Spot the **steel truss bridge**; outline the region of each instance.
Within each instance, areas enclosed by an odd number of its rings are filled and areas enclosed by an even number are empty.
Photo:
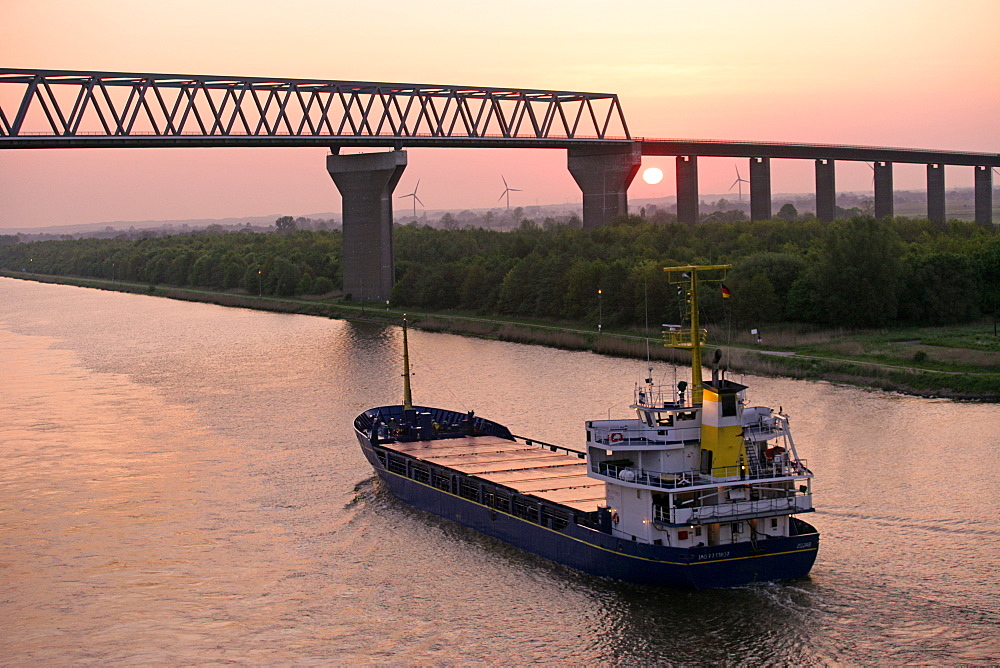
[[[217,146],[361,146],[567,147],[583,143],[631,141],[620,104],[614,94],[392,83],[8,69],[0,69],[0,148],[184,147]]]

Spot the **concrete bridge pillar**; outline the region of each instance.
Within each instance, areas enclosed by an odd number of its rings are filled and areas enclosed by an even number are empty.
[[[697,156],[676,156],[677,207],[677,216],[679,222],[694,224],[698,222],[699,210],[699,202],[697,164]]]
[[[342,196],[343,234],[343,290],[354,301],[383,301],[389,298],[394,282],[394,264],[392,242],[392,194],[406,166],[407,158],[405,150],[375,153],[327,156],[327,169]]]
[[[613,217],[628,213],[627,189],[641,166],[641,144],[635,143],[625,147],[588,147],[568,149],[568,169],[583,192],[583,226],[586,231],[607,224]]]
[[[751,221],[768,220],[772,217],[772,204],[770,170],[770,158],[751,158],[750,163],[750,187]]]
[[[927,216],[930,221],[939,223],[943,223],[946,217],[945,200],[945,176],[943,164],[927,164]]]
[[[816,187],[816,215],[819,220],[825,222],[832,222],[836,216],[836,206],[835,161],[828,159],[817,159],[815,163]]]
[[[874,215],[878,219],[893,217],[894,213],[893,202],[893,185],[892,162],[874,162]]]
[[[975,166],[974,196],[975,198],[975,220],[977,224],[984,225],[992,225],[992,192],[993,188],[992,177],[992,168],[988,166]]]

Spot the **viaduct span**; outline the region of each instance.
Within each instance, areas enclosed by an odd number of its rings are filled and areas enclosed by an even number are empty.
[[[969,166],[975,171],[975,217],[980,224],[992,223],[992,169],[1000,166],[1000,155],[884,147],[646,138],[631,136],[617,95],[548,90],[317,80],[41,70],[0,68],[0,149],[82,148],[323,146],[330,149],[326,167],[343,198],[344,248],[344,290],[361,300],[386,299],[394,282],[392,248],[392,193],[407,164],[406,147],[542,148],[567,150],[567,167],[582,191],[584,228],[594,228],[627,211],[627,191],[645,155],[677,157],[678,220],[694,223],[698,216],[697,157],[747,158],[750,162],[751,219],[771,218],[770,159],[801,159],[815,161],[817,214],[822,221],[834,219],[836,161],[866,161],[874,164],[875,215],[892,217],[892,164],[914,163],[927,165],[928,217],[936,222],[945,220],[944,166]],[[385,147],[393,150],[375,153],[340,155],[344,147]]]

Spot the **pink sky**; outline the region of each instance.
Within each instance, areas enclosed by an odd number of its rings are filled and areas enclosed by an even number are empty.
[[[377,4],[324,1],[182,0],[166,4],[107,0],[0,0],[0,64],[9,67],[411,82],[617,92],[634,136],[848,143],[1000,153],[1000,38],[1000,1],[731,2],[559,2],[517,1],[501,3],[383,1]],[[0,229],[126,220],[213,218],[340,211],[340,197],[324,169],[325,149],[20,150],[0,152]],[[409,149],[409,164],[396,194],[408,193],[420,178],[420,197],[429,209],[498,207],[502,173],[520,192],[511,196],[514,206],[580,201],[580,193],[567,171],[565,151]],[[772,161],[773,193],[812,191],[813,167],[808,161]],[[701,193],[725,193],[745,161],[703,158],[699,165]],[[630,190],[631,199],[675,195],[673,158],[654,158],[643,164],[664,169],[665,181],[654,187],[637,178]],[[839,191],[871,189],[871,173],[866,165],[840,162],[837,175]],[[894,174],[897,189],[924,189],[924,166],[898,165]],[[948,168],[947,187],[971,187],[972,168]],[[406,200],[396,202],[396,212],[407,210]]]

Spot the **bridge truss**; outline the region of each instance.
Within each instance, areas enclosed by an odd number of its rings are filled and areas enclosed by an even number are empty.
[[[631,141],[617,95],[561,91],[338,81],[40,70],[0,68],[0,148],[55,148],[201,146],[462,146],[567,147],[591,143],[614,143]]]

